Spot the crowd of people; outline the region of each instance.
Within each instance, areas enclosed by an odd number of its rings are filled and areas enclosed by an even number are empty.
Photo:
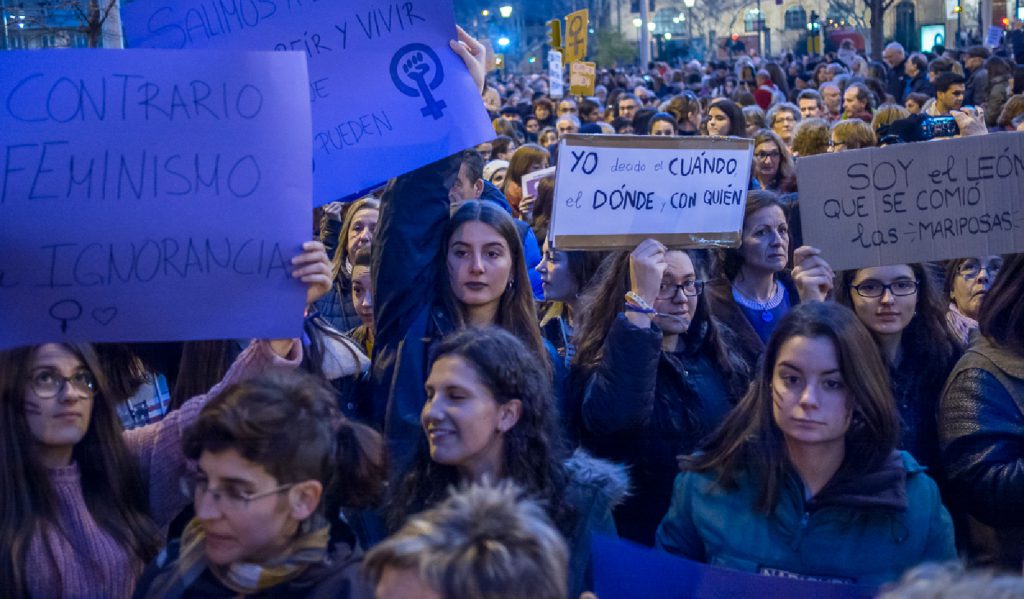
[[[1024,256],[968,256],[942,263],[902,264],[834,272],[818,249],[801,244],[796,167],[802,157],[898,143],[925,143],[914,136],[926,116],[953,116],[961,136],[1024,128],[1024,67],[978,46],[961,53],[911,54],[892,42],[877,63],[851,49],[812,60],[791,55],[601,71],[592,98],[552,98],[544,75],[488,75],[484,47],[462,31],[452,46],[476,80],[494,123],[495,139],[401,176],[369,197],[316,210],[314,238],[292,262],[294,280],[307,288],[307,315],[302,338],[147,344],[44,344],[0,353],[0,595],[19,598],[377,597],[562,599],[594,590],[593,535],[616,536],[699,562],[763,575],[878,586],[904,579],[906,591],[888,587],[885,597],[938,596],[941,589],[997,585],[1023,596],[1021,579],[963,568],[1021,573],[1024,551]],[[571,133],[746,137],[753,140],[753,163],[739,247],[725,250],[683,250],[650,239],[621,252],[563,251],[549,240],[555,178],[544,177],[534,193],[524,188],[523,176],[558,163],[558,138]]]

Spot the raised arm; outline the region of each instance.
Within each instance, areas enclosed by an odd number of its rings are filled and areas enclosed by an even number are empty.
[[[151,515],[158,526],[165,526],[191,501],[181,493],[179,483],[187,468],[187,461],[183,452],[182,441],[185,432],[196,420],[202,408],[228,386],[255,377],[274,367],[296,368],[301,361],[302,353],[301,344],[296,340],[254,341],[234,362],[222,381],[207,393],[188,400],[180,409],[173,412],[157,423],[125,432],[125,439],[130,452],[138,461],[143,475],[148,482]],[[276,353],[286,351],[284,356]]]

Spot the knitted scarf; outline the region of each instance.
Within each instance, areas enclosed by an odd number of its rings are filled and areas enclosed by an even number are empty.
[[[951,302],[947,314],[947,324],[952,331],[961,341],[965,345],[967,345],[971,330],[975,329],[979,326],[977,321],[963,314],[958,308],[954,302]]]
[[[172,574],[157,596],[164,597],[180,597],[197,580],[204,570],[208,569],[224,585],[233,591],[242,595],[254,594],[291,581],[303,574],[311,565],[324,562],[327,558],[327,548],[329,541],[329,526],[325,524],[309,533],[298,537],[275,559],[262,564],[238,563],[222,566],[209,563],[205,557],[205,533],[198,519],[192,519],[182,533],[180,554]]]

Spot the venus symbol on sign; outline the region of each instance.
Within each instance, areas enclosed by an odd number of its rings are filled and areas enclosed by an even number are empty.
[[[402,47],[393,57],[390,66],[391,79],[399,91],[411,97],[422,97],[426,102],[420,113],[425,117],[431,116],[436,120],[442,118],[444,109],[448,106],[444,101],[435,99],[432,92],[440,86],[444,79],[443,67],[439,58],[432,48],[422,43],[412,43]],[[427,76],[432,73],[429,82]]]
[[[569,42],[572,47],[572,55],[574,56],[583,57],[579,47],[584,43],[583,31],[584,19],[580,16],[575,14],[568,25],[567,32],[571,41]]]

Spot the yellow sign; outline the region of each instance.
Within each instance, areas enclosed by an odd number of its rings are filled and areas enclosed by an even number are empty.
[[[586,57],[587,51],[588,32],[589,24],[589,9],[584,9],[569,14],[566,18],[566,24],[564,44],[564,58],[565,62],[570,63],[580,61]]]
[[[552,50],[561,51],[562,49],[561,20],[557,19],[553,19],[546,24],[549,26],[548,40]]]
[[[592,62],[575,62],[570,64],[570,92],[572,95],[589,96],[593,96],[596,82],[596,64]]]

